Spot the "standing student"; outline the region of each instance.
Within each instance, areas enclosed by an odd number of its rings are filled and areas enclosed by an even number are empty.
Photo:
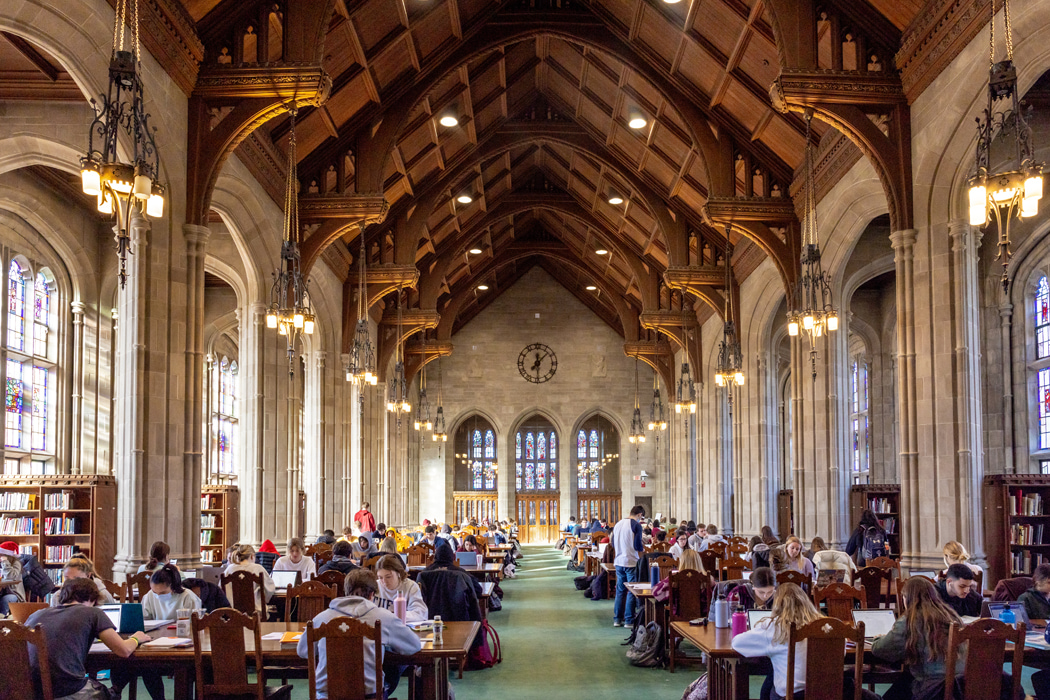
[[[88,680],[85,665],[90,648],[95,639],[99,639],[114,653],[121,658],[128,658],[143,643],[150,639],[144,632],[137,632],[128,639],[122,639],[107,615],[96,607],[99,602],[99,591],[93,582],[86,578],[75,578],[66,581],[61,590],[55,595],[56,606],[33,613],[26,622],[27,628],[39,625],[45,634],[53,696],[62,700],[109,700],[109,691],[94,680]],[[35,673],[39,675],[39,664],[36,645],[29,645],[29,661]]]
[[[353,524],[358,527],[360,533],[370,533],[375,530],[376,522],[374,515],[370,511],[370,503],[364,502],[359,511],[354,514],[353,519]]]
[[[636,609],[636,597],[627,592],[626,583],[636,581],[636,564],[644,550],[642,542],[642,529],[640,522],[645,516],[644,506],[636,505],[631,509],[629,518],[621,519],[614,527],[611,540],[615,551],[616,589],[614,605],[614,627],[631,626],[633,622]]]
[[[942,600],[960,616],[968,616],[975,617],[980,616],[982,604],[982,595],[977,591],[972,570],[964,564],[953,564],[947,568],[945,579],[937,583],[937,589]]]
[[[287,544],[287,554],[279,558],[274,565],[273,571],[300,571],[302,581],[311,580],[317,573],[316,564],[312,557],[308,557],[303,554],[305,549],[303,540],[298,537],[292,537]]]
[[[5,616],[9,614],[9,605],[13,602],[25,602],[25,591],[23,583],[22,563],[19,557],[19,549],[17,543],[10,541],[0,544],[0,616]]]
[[[223,573],[227,575],[241,571],[262,575],[263,584],[262,601],[259,600],[259,586],[255,584],[256,609],[265,616],[265,606],[273,596],[275,591],[275,586],[268,572],[259,564],[255,562],[255,549],[249,545],[238,545],[231,548],[230,563]],[[228,597],[232,600],[232,595],[230,591],[226,591]]]
[[[856,554],[857,565],[861,567],[865,566],[868,559],[885,555],[886,533],[879,520],[872,510],[866,508],[862,513],[859,523],[851,535],[845,551],[851,558]]]
[[[385,609],[393,611],[394,601],[399,594],[404,596],[406,600],[406,622],[420,622],[428,619],[429,613],[421,591],[417,583],[409,578],[407,570],[403,561],[397,554],[384,556],[378,561],[376,574],[379,586],[374,601],[379,606]]]
[[[164,565],[169,563],[170,551],[170,546],[166,543],[162,541],[155,541],[150,548],[148,562],[143,564],[138,567],[137,573],[147,572],[151,573],[155,570]]]

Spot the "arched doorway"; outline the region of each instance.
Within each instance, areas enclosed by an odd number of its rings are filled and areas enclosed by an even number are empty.
[[[594,415],[586,420],[577,431],[575,452],[577,469],[577,517],[581,519],[601,518],[613,523],[621,517],[620,459],[619,448],[620,443],[618,429],[602,415]]]
[[[560,475],[558,469],[558,437],[554,426],[542,416],[534,415],[522,423],[515,434],[515,466],[516,518],[518,525],[518,539],[522,542],[552,542],[558,538],[559,498]]]
[[[476,414],[463,422],[456,431],[454,446],[455,453],[453,504],[453,521],[457,524],[462,524],[473,518],[480,522],[498,520],[498,502],[496,449],[497,445],[495,432],[490,423]]]

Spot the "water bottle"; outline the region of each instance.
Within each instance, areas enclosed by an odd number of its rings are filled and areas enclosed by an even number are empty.
[[[999,615],[999,620],[1004,623],[1013,626],[1016,622],[1016,615],[1011,608],[1008,602]]]
[[[658,563],[654,563],[650,565],[650,582],[653,587],[660,581],[660,568]]]
[[[399,591],[393,602],[393,608],[394,614],[401,620],[402,624],[407,622],[407,600],[402,591]]]
[[[711,613],[716,628],[730,628],[729,613],[729,605],[724,595],[720,593],[718,597],[711,606]]]
[[[731,627],[732,635],[735,636],[744,632],[747,630],[747,618],[743,606],[738,606],[732,615]]]
[[[443,645],[443,629],[444,625],[440,615],[434,615],[434,635],[433,633],[434,640],[434,645]]]

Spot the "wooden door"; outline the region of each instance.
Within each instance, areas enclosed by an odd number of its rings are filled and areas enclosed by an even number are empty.
[[[605,519],[611,525],[618,521],[622,516],[621,503],[621,497],[619,493],[605,493],[580,490],[578,494],[578,509],[577,516],[579,520],[598,518]]]
[[[518,540],[522,543],[544,543],[555,542],[559,535],[559,498],[557,494],[518,496],[516,509],[518,528]]]
[[[498,518],[498,501],[496,492],[454,492],[453,496],[454,514],[453,522],[457,526],[461,525],[471,518],[475,518],[479,524],[486,521],[495,522]]]

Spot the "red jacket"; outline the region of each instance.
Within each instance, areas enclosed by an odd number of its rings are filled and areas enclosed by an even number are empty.
[[[376,523],[373,515],[368,511],[363,509],[356,512],[353,519],[355,524],[359,524],[361,532],[374,532]]]

